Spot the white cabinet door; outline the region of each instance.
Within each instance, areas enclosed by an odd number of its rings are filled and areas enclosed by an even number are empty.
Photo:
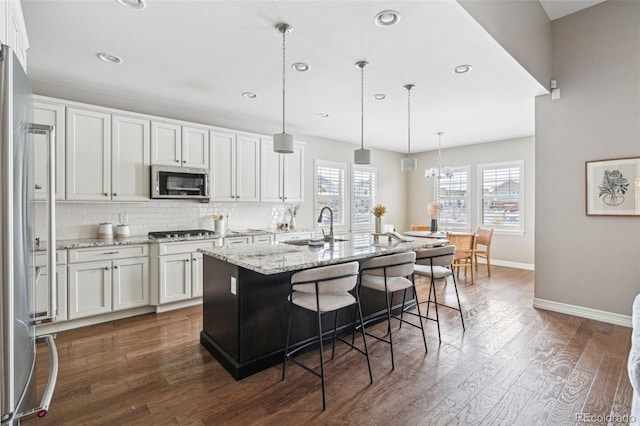
[[[235,141],[236,137],[235,134],[210,131],[211,151],[211,174],[212,178],[211,189],[211,201],[217,201],[222,202],[235,201],[235,181],[236,177],[235,172]]]
[[[274,241],[274,235],[272,234],[266,234],[264,235],[259,235],[253,236],[253,243],[256,244],[258,243],[263,244],[268,244]]]
[[[55,321],[58,322],[67,320],[67,265],[56,265],[56,274],[57,316]],[[39,268],[40,272],[35,287],[36,287],[35,292],[36,313],[46,313],[49,304],[48,273],[48,269],[45,265]]]
[[[183,167],[203,168],[208,169],[209,167],[209,131],[204,128],[198,128],[182,126],[182,154],[181,158]]]
[[[112,304],[111,299],[112,290],[111,286],[112,280],[112,274],[111,261],[96,262],[68,265],[69,279],[69,293],[68,318],[73,319],[91,316],[110,312]]]
[[[66,158],[66,194],[67,200],[76,201],[105,201],[111,199],[111,168],[110,164],[111,130],[111,115],[102,111],[68,107],[66,111],[66,137],[67,141]]]
[[[12,47],[19,61],[26,73],[27,67],[27,50],[29,46],[28,38],[23,14],[19,0],[13,0],[9,1],[1,1],[2,7],[6,7],[6,21],[0,21],[1,26],[5,26],[6,22],[7,32],[6,37],[7,39],[6,44]]]
[[[224,240],[224,246],[239,245],[244,244],[248,244],[252,242],[252,237],[250,236],[239,236],[235,237],[225,237]]]
[[[179,254],[159,257],[159,304],[182,300],[191,299],[191,253]]]
[[[151,123],[151,152],[152,158],[151,163],[155,165],[165,165],[178,167],[181,165],[182,147],[182,139],[181,126],[177,124],[162,122],[154,122]]]
[[[62,104],[44,101],[35,99],[33,103],[33,122],[37,124],[50,125],[55,127],[55,154],[56,180],[55,184],[56,200],[65,200],[65,106]],[[45,184],[48,178],[47,171],[48,150],[47,145],[47,138],[42,135],[32,135],[35,139],[34,150],[34,164],[35,182],[43,187],[35,190],[35,199],[40,200],[46,200],[47,188]]]
[[[136,258],[117,260],[113,260],[113,311],[149,305],[149,268],[148,257]]]
[[[112,115],[112,147],[111,168],[112,172],[111,197],[112,201],[148,201],[150,186],[150,121],[134,117]]]
[[[191,253],[191,275],[192,293],[192,297],[198,297],[203,295],[203,254],[199,252]]]
[[[281,171],[281,158],[282,154],[277,153],[273,151],[273,143],[271,139],[261,139],[261,179],[260,191],[261,201],[266,202],[284,202],[283,187],[283,177]]]
[[[292,154],[283,155],[284,202],[295,202],[299,203],[304,201],[304,145],[295,143],[294,153]]]
[[[236,200],[240,202],[256,202],[260,201],[260,138],[244,135],[238,135],[236,142],[236,165],[235,170],[236,180]]]

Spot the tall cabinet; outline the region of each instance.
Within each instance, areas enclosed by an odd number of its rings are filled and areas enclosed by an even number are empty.
[[[281,154],[273,152],[273,140],[266,138],[261,140],[261,201],[266,202],[277,202],[298,203],[304,201],[304,143],[295,142],[293,154]]]
[[[215,131],[210,131],[211,149],[211,164],[213,177],[212,181],[211,200],[221,202],[260,202],[260,187],[259,183],[260,175],[260,139],[256,136]]]

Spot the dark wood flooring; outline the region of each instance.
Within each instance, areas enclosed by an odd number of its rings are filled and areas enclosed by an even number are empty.
[[[425,354],[419,330],[406,326],[394,333],[396,368],[391,371],[388,345],[369,338],[374,383],[370,386],[364,356],[339,344],[335,360],[326,361],[327,387],[327,411],[322,411],[320,380],[289,362],[286,381],[280,381],[281,365],[236,382],[199,343],[201,308],[196,307],[160,314],[150,314],[60,333],[56,337],[60,362],[58,383],[49,414],[41,420],[29,419],[26,424],[53,425],[103,425],[336,424],[565,425],[580,424],[579,414],[628,416],[633,392],[625,371],[632,329],[532,308],[533,272],[494,266],[490,279],[481,268],[474,286],[463,278],[458,282],[467,328],[463,333],[457,311],[441,312],[442,344],[438,345],[435,322],[426,324],[429,352]],[[455,303],[452,282],[446,287],[439,283],[440,300]],[[318,366],[317,351],[301,355],[306,361]],[[420,292],[428,289],[426,281],[418,280]],[[385,325],[379,324],[369,329],[384,333]],[[37,375],[45,376],[47,368],[38,366]]]

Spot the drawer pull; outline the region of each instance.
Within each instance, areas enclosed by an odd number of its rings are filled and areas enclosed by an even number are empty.
[[[106,270],[110,270],[111,268],[107,266],[108,267],[103,268]]]
[[[111,255],[120,253],[117,251],[113,251],[115,252],[108,252],[102,253],[105,255]]]

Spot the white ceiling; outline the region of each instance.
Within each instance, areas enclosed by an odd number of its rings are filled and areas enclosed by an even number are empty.
[[[238,123],[237,128],[272,134],[281,131],[281,34],[274,29],[275,23],[286,22],[293,26],[293,33],[287,36],[287,64],[302,60],[312,67],[306,74],[287,70],[287,131],[295,135],[306,134],[360,144],[360,72],[354,65],[359,59],[371,62],[365,70],[364,146],[407,152],[407,95],[403,85],[413,83],[411,139],[413,153],[437,148],[436,132],[444,130],[443,147],[455,146],[532,135],[534,131],[534,97],[546,91],[453,0],[413,1],[224,1],[148,0],[148,7],[141,11],[129,10],[113,0],[21,0],[31,45],[28,55],[29,75],[32,80],[157,104],[206,112],[210,117],[209,124]],[[395,27],[381,28],[373,24],[375,14],[385,9],[396,9],[403,17]],[[124,58],[122,65],[111,65],[96,59],[97,52],[107,52]],[[473,72],[455,76],[451,69],[460,64],[473,64]],[[260,96],[253,101],[240,96],[243,91],[253,91]],[[372,94],[386,93],[385,101],[373,101]],[[330,118],[317,117],[320,112],[330,113]]]

